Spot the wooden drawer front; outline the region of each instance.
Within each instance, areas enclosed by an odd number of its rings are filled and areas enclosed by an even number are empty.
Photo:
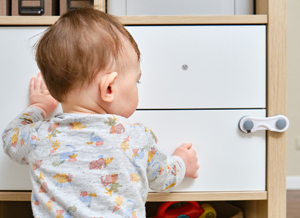
[[[176,110],[136,111],[131,118],[131,122],[138,122],[142,123],[154,131],[157,137],[159,145],[164,148],[167,153],[172,154],[176,147],[185,142],[192,142],[198,156],[200,167],[199,172],[199,177],[195,180],[187,178],[176,188],[175,192],[204,191],[244,191],[265,190],[266,182],[266,135],[265,131],[260,131],[255,133],[247,134],[242,133],[238,128],[238,123],[241,117],[248,115],[266,117],[266,110],[261,110]]]
[[[142,78],[139,87],[140,102],[138,108],[142,109],[165,108],[266,108],[266,27],[263,25],[250,26],[232,25],[230,26],[130,26],[126,27],[136,40],[142,54],[141,59]],[[182,69],[184,65],[187,65],[187,70]]]

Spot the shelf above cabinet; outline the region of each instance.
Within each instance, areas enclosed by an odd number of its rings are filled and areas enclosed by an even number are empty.
[[[267,191],[260,191],[254,192],[204,192],[182,193],[149,193],[148,195],[147,202],[155,202],[176,201],[225,201],[256,200],[267,200]],[[31,201],[31,192],[29,191],[20,192],[2,191],[0,194],[0,201]]]
[[[57,20],[58,20],[59,16],[45,16],[41,17],[37,16],[0,16],[0,26],[36,26],[34,25],[41,26],[46,26],[54,24]]]
[[[268,15],[205,15],[199,15],[197,16],[119,16],[120,19],[124,25],[170,25],[205,24],[268,24]],[[35,16],[0,16],[0,26],[24,26],[30,26],[34,25],[41,26],[53,25],[60,16],[45,16],[41,17]]]
[[[199,15],[197,16],[125,16],[119,17],[124,25],[175,25],[196,24],[268,24],[268,19],[267,15]]]

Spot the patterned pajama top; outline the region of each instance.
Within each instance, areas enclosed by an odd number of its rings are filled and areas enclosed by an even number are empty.
[[[142,218],[146,217],[145,206],[149,187],[154,191],[169,191],[183,180],[185,173],[185,165],[181,158],[168,155],[157,146],[157,139],[151,130],[140,124],[132,124],[125,118],[120,116],[107,114],[91,115],[61,113],[49,120],[44,119],[40,110],[36,108],[30,107],[12,121],[5,130],[2,135],[4,150],[15,162],[30,165],[30,176],[33,188],[32,193],[32,208],[35,218],[69,218],[73,217],[88,218],[108,218],[119,217]]]

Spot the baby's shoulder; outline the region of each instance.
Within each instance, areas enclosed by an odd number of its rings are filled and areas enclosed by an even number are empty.
[[[133,134],[140,135],[140,137],[141,137],[148,141],[150,140],[155,142],[156,143],[157,143],[157,139],[153,131],[148,127],[141,123],[137,123],[133,122],[128,119],[127,118],[124,122],[126,130],[130,131]]]
[[[130,132],[138,134],[145,134],[145,133],[147,129],[147,128],[144,124],[137,122],[135,122],[129,119],[125,118],[123,119],[122,120],[122,124],[124,125],[125,129],[129,131]]]

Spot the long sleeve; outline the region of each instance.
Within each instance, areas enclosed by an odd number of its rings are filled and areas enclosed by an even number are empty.
[[[165,153],[157,144],[157,139],[153,132],[149,128],[147,133],[148,141],[148,149],[149,147],[148,156],[148,160],[147,175],[150,189],[154,191],[161,192],[169,192],[173,188],[181,183],[185,175],[186,167],[184,161],[179,157],[175,156],[171,156]]]
[[[18,163],[23,164],[28,164],[27,160],[28,154],[31,148],[35,149],[37,138],[36,130],[38,126],[37,122],[43,119],[42,112],[38,109],[33,107],[29,107],[22,113],[14,119],[12,121],[7,127],[4,131],[2,135],[3,145],[4,152],[9,155],[12,160]]]

